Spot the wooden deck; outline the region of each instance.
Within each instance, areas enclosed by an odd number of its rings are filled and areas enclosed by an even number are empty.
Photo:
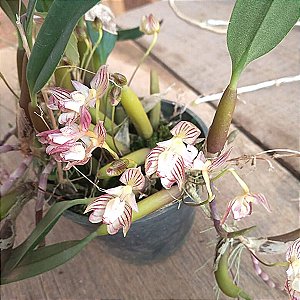
[[[100,240],[94,241],[79,255],[63,266],[34,278],[1,287],[1,296],[3,300],[36,299],[129,299],[214,299],[213,288],[215,284],[212,274],[212,250],[211,241],[215,241],[216,235],[210,224],[201,211],[197,209],[195,221],[190,234],[184,246],[169,258],[162,262],[150,265],[138,266],[129,264],[112,256]],[[145,14],[153,13],[164,20],[159,39],[152,56],[138,73],[132,85],[140,96],[148,93],[150,68],[158,70],[161,81],[161,91],[175,83],[174,87],[167,98],[183,103],[190,104],[200,93],[207,94],[220,92],[229,80],[230,63],[225,43],[225,36],[201,30],[178,19],[170,9],[167,2],[158,2],[130,12],[120,18],[120,24],[137,25],[141,16]],[[235,143],[235,154],[255,154],[267,148],[299,148],[299,112],[298,105],[299,84],[288,84],[244,95],[238,105],[232,129],[237,128],[241,131]],[[269,215],[262,207],[254,207],[255,212],[247,221],[247,225],[259,224],[253,235],[259,236],[263,233],[270,235],[276,235],[299,227],[299,182],[294,174],[299,171],[299,162],[295,159],[288,159],[284,163],[273,161],[274,170],[269,171],[267,163],[259,162],[255,169],[244,168],[241,172],[253,192],[264,192],[270,203],[273,212]],[[246,85],[299,73],[297,40],[299,40],[299,29],[294,29],[291,33],[273,53],[250,65],[240,83]],[[128,42],[119,43],[109,61],[110,70],[123,73],[129,77],[142,54],[140,49],[149,44],[149,38],[143,38],[136,43]],[[228,19],[232,6],[232,1],[180,1],[178,5],[182,11],[192,17]],[[249,256],[245,252],[241,271],[241,285],[256,299],[285,299],[286,295],[278,289],[271,290],[255,275]],[[86,233],[82,227],[62,218],[46,240],[49,244],[68,239],[77,239],[83,237]],[[16,87],[17,81],[14,62],[14,48],[2,48],[0,52],[0,69]],[[18,242],[22,241],[34,226],[33,201],[27,205],[25,212],[18,220]],[[13,115],[6,108],[13,109],[13,99],[1,81],[0,84],[1,113],[0,121],[6,123],[9,116],[14,123]],[[215,104],[203,104],[190,107],[209,125],[214,115]],[[227,177],[226,185],[223,180],[219,185],[223,192],[222,198],[225,202],[232,198],[239,188],[234,181]],[[283,284],[285,275],[284,268],[271,268],[266,270],[273,280]],[[0,161],[10,170],[14,169],[14,164],[8,159]],[[6,129],[1,123],[1,138]]]

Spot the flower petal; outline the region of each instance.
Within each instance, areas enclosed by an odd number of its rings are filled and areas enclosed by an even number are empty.
[[[92,120],[91,115],[85,106],[81,106],[80,111],[80,121],[81,129],[84,131],[88,131],[90,125]]]
[[[185,177],[184,162],[183,158],[180,156],[179,155],[175,161],[174,166],[171,172],[174,178],[178,185],[179,190],[181,190],[185,181]]]
[[[210,166],[210,169],[214,169],[220,167],[225,164],[230,155],[232,151],[233,147],[230,148],[222,154],[217,157],[216,158],[212,160],[212,162]]]
[[[145,182],[145,178],[141,171],[141,167],[137,167],[139,168],[131,168],[126,170],[121,177],[120,180],[124,185],[128,185],[132,186],[132,189],[135,190],[142,190],[144,186]]]
[[[97,98],[101,98],[105,93],[108,88],[109,84],[109,74],[107,69],[107,65],[102,65],[104,66],[101,66],[94,77],[90,82],[91,88],[95,89],[97,93]]]
[[[266,198],[262,193],[257,193],[259,194],[250,194],[254,199],[256,204],[262,204],[267,211],[270,212],[271,212],[271,210],[268,202]]]
[[[48,107],[53,110],[60,109],[64,108],[64,102],[69,101],[71,98],[71,92],[65,89],[63,89],[59,87],[52,87],[54,88],[50,88],[49,91],[51,93],[51,97],[50,95],[49,99]]]
[[[61,113],[58,119],[59,124],[64,124],[62,125],[73,123],[76,119],[78,115],[75,111],[70,111],[72,112],[67,112]]]
[[[89,88],[83,84],[77,81],[73,80],[72,81],[71,80],[72,84],[76,90],[83,94],[85,97],[86,98],[88,97],[89,93]]]
[[[119,197],[115,197],[112,199],[107,203],[105,211],[103,217],[103,222],[107,224],[111,224],[116,220],[123,214],[125,206],[125,201]]]
[[[145,171],[147,176],[151,176],[152,174],[156,173],[158,166],[158,159],[160,154],[164,151],[165,151],[165,148],[160,146],[156,146],[158,147],[153,148],[148,155],[145,161]]]
[[[183,141],[188,144],[194,144],[201,133],[201,132],[195,125],[190,122],[186,121],[181,121],[170,131],[173,136],[182,138]]]
[[[89,219],[92,224],[93,223],[98,223],[102,221],[103,214],[104,214],[107,203],[113,198],[113,196],[106,194],[97,198],[91,203],[87,206],[84,212],[85,213],[92,211],[94,211],[90,214]]]
[[[132,210],[128,204],[126,204],[124,210],[123,214],[116,220],[113,223],[108,225],[107,228],[109,234],[116,234],[119,230],[119,229],[123,227],[123,233],[124,237],[125,237],[131,225],[132,219]]]
[[[104,126],[104,122],[103,121],[99,121],[94,128],[94,132],[98,138],[99,139],[103,139],[103,143],[104,142],[106,135],[106,130]]]

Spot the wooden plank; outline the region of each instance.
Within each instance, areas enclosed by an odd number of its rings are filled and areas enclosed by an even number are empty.
[[[1,296],[3,300],[20,299],[166,299],[214,299],[213,289],[214,281],[212,274],[212,257],[213,247],[209,243],[217,238],[213,230],[204,231],[211,227],[211,223],[207,220],[198,207],[195,222],[185,245],[171,257],[162,262],[151,265],[138,266],[129,264],[110,255],[109,251],[101,241],[93,241],[82,253],[66,264],[52,271],[34,278],[1,287]],[[255,172],[246,168],[243,170],[246,179],[253,192],[263,192],[269,200],[272,207],[273,213],[268,215],[262,207],[255,207],[253,216],[247,219],[247,224],[259,223],[259,228],[252,233],[258,236],[263,233],[273,235],[294,229],[298,224],[298,207],[296,202],[291,200],[298,198],[298,183],[288,172],[275,162],[275,168],[274,172],[268,172],[266,163],[259,164]],[[183,84],[176,80],[158,64],[149,59],[147,64],[142,67],[133,83],[133,87],[141,96],[148,93],[149,81],[148,76],[150,67],[157,70],[161,79],[161,90],[165,89],[173,83],[177,84],[167,96],[182,103],[188,103],[197,96]],[[138,48],[127,42],[120,43],[109,61],[110,71],[119,71],[129,77],[134,68],[135,64],[142,55]],[[282,299],[286,296],[278,290],[270,290],[254,275],[249,257],[245,254],[245,264],[241,270],[242,284],[251,294],[255,294],[261,299]],[[62,217],[47,239],[48,244],[70,239],[77,239],[82,237],[87,233],[83,228]],[[19,243],[33,228],[33,202],[30,202],[17,223]],[[256,153],[262,150],[240,133],[236,145],[236,153]],[[225,203],[240,191],[234,180],[229,179],[226,183],[222,182],[219,186],[224,194],[218,201]],[[192,109],[197,113],[209,124],[213,116],[214,111],[207,103]],[[283,268],[267,270],[273,279],[283,284],[285,275]],[[6,53],[7,61],[10,56]]]
[[[129,12],[120,17],[118,21],[121,26],[135,26],[142,15],[152,13],[160,19],[164,20],[159,36],[158,42],[153,51],[154,56],[184,81],[199,94],[210,94],[220,92],[225,88],[229,81],[231,62],[226,46],[226,36],[206,31],[185,22],[180,19],[174,14],[166,1],[162,1]],[[298,103],[300,86],[299,82],[241,95],[234,117],[234,122],[252,138],[255,137],[257,143],[265,149],[284,148],[299,149],[299,126],[300,112]],[[286,76],[293,76],[299,74],[298,53],[298,43],[300,36],[300,30],[295,27],[275,50],[266,56],[250,64],[242,76],[240,82],[240,86],[249,85]],[[177,8],[191,18],[204,20],[209,19],[229,20],[234,1],[213,1],[176,1]],[[283,160],[289,169],[299,174],[300,166],[287,159]],[[139,40],[140,45],[148,46],[152,38],[146,37]]]

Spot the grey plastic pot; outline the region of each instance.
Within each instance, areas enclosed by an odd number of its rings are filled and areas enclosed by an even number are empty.
[[[179,208],[177,203],[165,207],[143,218],[132,223],[125,239],[121,230],[115,235],[110,235],[99,237],[99,240],[104,243],[107,248],[109,253],[125,260],[131,263],[142,264],[151,263],[166,258],[175,252],[184,242],[192,226],[196,208],[182,204]],[[186,109],[181,115],[181,119],[194,123],[202,131],[202,137],[207,136],[207,128],[201,119],[190,110]],[[99,225],[90,223],[87,216],[75,213],[69,210],[64,215],[75,222],[82,225],[91,230],[95,230]],[[173,115],[174,108],[175,106],[173,102],[164,100],[162,103],[162,112],[165,117],[169,117]]]

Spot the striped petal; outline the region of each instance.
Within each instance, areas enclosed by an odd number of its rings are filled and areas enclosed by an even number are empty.
[[[259,193],[257,194],[250,194],[254,199],[254,203],[263,205],[265,209],[269,212],[271,212],[271,210],[268,202],[266,198],[263,194]]]
[[[116,220],[123,214],[125,207],[125,201],[119,197],[115,197],[112,199],[107,203],[105,211],[103,217],[103,223],[107,224],[111,224]]]
[[[108,88],[109,84],[109,74],[107,69],[107,65],[102,65],[104,66],[101,66],[96,74],[90,83],[91,88],[95,89],[97,93],[97,98],[101,98],[104,95]]]
[[[135,190],[139,190],[139,191],[143,189],[145,182],[145,178],[141,171],[141,167],[137,167],[139,168],[131,168],[126,170],[121,177],[120,180],[124,185],[128,185],[132,186],[132,189]]]
[[[80,120],[81,130],[86,131],[88,131],[90,125],[92,120],[91,116],[89,112],[85,106],[81,106],[80,111]]]
[[[103,124],[104,124],[103,121],[99,121],[94,128],[94,132],[98,138],[102,138],[104,143],[104,141],[106,136],[106,130]]]
[[[191,145],[194,144],[201,133],[201,131],[193,124],[187,121],[181,121],[170,131],[173,136],[181,138],[184,142]]]
[[[71,98],[71,92],[65,89],[63,89],[58,87],[54,87],[49,90],[49,91],[51,94],[51,96],[49,98],[49,103],[47,104],[50,109],[55,110],[64,108],[64,102],[69,101]]]
[[[127,204],[126,203],[123,214],[116,220],[111,224],[110,223],[107,227],[108,233],[112,235],[115,234],[123,227],[123,233],[124,237],[125,237],[131,225],[132,219],[132,211],[131,207]]]
[[[61,113],[58,119],[59,124],[65,125],[66,124],[70,124],[74,122],[75,122],[75,119],[76,121],[78,114],[74,111],[70,111],[72,112],[67,112]]]
[[[298,259],[300,259],[300,238],[299,238],[297,239],[293,242],[293,243],[288,249],[286,253],[286,260],[289,261],[294,257]]]
[[[177,182],[179,190],[182,190],[183,184],[185,181],[184,161],[185,160],[180,156],[179,155],[175,162],[173,167],[171,173],[175,181]]]
[[[230,148],[222,154],[216,158],[212,160],[212,162],[210,166],[210,169],[214,169],[220,167],[224,165],[228,159],[231,153],[233,148],[232,147]]]
[[[297,238],[288,249],[286,253],[286,259],[289,263],[289,267],[286,272],[287,276],[287,278],[285,284],[285,289],[288,293],[290,297],[290,299],[295,300],[299,300],[300,298],[300,238]]]
[[[102,221],[103,215],[104,214],[107,203],[112,199],[113,199],[113,196],[106,194],[97,198],[91,203],[87,206],[84,212],[85,213],[92,211],[92,212],[89,217],[90,222],[93,223],[98,223]]]
[[[176,181],[180,190],[182,188],[183,183],[185,180],[184,161],[182,157],[182,156],[170,151],[166,151],[161,155],[159,156],[157,174],[162,180],[161,182],[163,186],[167,189],[169,189]]]
[[[151,176],[152,174],[156,173],[158,166],[158,159],[160,154],[164,151],[165,151],[165,148],[160,146],[156,146],[158,147],[153,148],[149,154],[148,155],[145,161],[145,171],[147,176]]]

